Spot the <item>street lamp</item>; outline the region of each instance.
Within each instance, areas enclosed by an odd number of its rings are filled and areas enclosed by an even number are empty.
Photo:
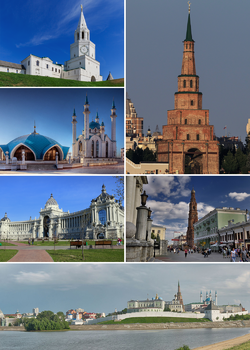
[[[142,206],[146,206],[146,203],[148,196],[146,193],[145,189],[144,191],[141,195],[141,204]]]

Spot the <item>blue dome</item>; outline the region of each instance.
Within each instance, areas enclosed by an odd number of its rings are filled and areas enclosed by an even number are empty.
[[[100,124],[96,122],[92,121],[89,125],[90,130],[91,129],[95,129],[94,128],[100,129]]]
[[[6,145],[0,145],[0,147],[6,155],[7,150],[9,153],[9,157],[14,148],[18,149],[17,145],[23,145],[27,147],[33,151],[36,157],[36,160],[42,160],[46,152],[52,147],[57,145],[58,146],[62,149],[63,155],[63,159],[65,159],[69,150],[69,147],[65,147],[61,145],[61,144],[50,138],[33,132],[33,133],[27,135],[21,136],[13,140]]]

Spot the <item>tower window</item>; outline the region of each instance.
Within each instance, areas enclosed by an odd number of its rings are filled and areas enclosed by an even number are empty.
[[[185,124],[187,124],[187,119],[185,119]]]
[[[191,79],[190,81],[190,88],[194,87],[193,86],[193,83]]]
[[[30,65],[30,61],[28,61],[28,67]]]
[[[190,42],[189,47],[191,50],[191,44]]]
[[[39,61],[37,59],[36,64],[38,67],[39,65]]]
[[[199,134],[197,134],[196,137],[197,141],[199,141]]]
[[[77,33],[77,40],[79,40],[79,33]]]
[[[200,118],[198,122],[199,124],[200,126],[201,124],[201,120]]]
[[[54,71],[54,67],[52,67],[52,71]]]
[[[186,49],[188,49],[188,44],[186,44]]]
[[[192,99],[191,101],[191,106],[195,105],[194,104],[194,101]]]
[[[190,136],[191,135],[187,134],[187,140],[190,140]]]
[[[84,39],[84,30],[82,33],[82,39]]]
[[[184,80],[183,83],[183,87],[186,88],[186,80]]]

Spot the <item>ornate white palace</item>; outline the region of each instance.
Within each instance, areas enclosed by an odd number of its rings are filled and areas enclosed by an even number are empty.
[[[38,219],[23,221],[12,222],[8,217],[6,212],[4,217],[0,221],[0,239],[18,240],[43,238],[74,239],[115,239],[119,238],[123,239],[124,235],[124,209],[120,201],[116,200],[113,195],[109,195],[106,191],[105,185],[103,185],[101,194],[96,198],[92,200],[89,208],[72,213],[66,212],[59,208],[57,201],[51,196],[47,201],[44,208],[40,210],[40,215]]]

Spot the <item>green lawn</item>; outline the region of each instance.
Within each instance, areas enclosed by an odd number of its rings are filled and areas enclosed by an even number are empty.
[[[2,244],[0,246],[16,246],[14,244],[6,242],[2,242],[1,240],[0,244]]]
[[[237,346],[232,347],[226,350],[249,350],[250,348],[250,341],[247,342]]]
[[[17,86],[15,87],[31,86],[44,87],[42,86],[65,87],[73,87],[78,86],[85,87],[83,86],[90,87],[124,87],[124,79],[117,79],[109,81],[95,82],[84,82],[55,78],[36,76],[20,74],[0,72],[0,86]]]
[[[144,323],[167,323],[174,322],[172,323],[189,322],[210,322],[210,320],[206,319],[195,319],[191,318],[173,317],[132,317],[134,318],[129,318],[119,321],[118,323],[125,324]],[[102,324],[117,324],[117,322],[113,321],[106,321],[100,323]]]
[[[53,240],[49,241],[45,240],[44,243],[41,241],[34,241],[34,245],[39,246],[54,246],[54,242]],[[63,241],[58,241],[55,245],[58,246],[66,246],[70,247],[70,242],[67,240]],[[88,240],[87,241],[88,245],[93,245],[95,244],[94,241]],[[21,243],[28,244],[28,241],[22,241],[18,242]],[[117,241],[112,241],[112,245],[116,245],[117,243]],[[77,249],[74,246],[70,249]]]
[[[0,253],[0,262],[5,262],[11,259],[18,251],[19,250],[2,250],[1,248]]]
[[[122,249],[117,250],[107,249],[94,249],[92,250],[84,250],[84,261],[87,262],[124,262],[124,250]],[[55,262],[82,262],[82,249],[73,249],[69,250],[58,250],[54,251],[48,250],[47,251]]]

